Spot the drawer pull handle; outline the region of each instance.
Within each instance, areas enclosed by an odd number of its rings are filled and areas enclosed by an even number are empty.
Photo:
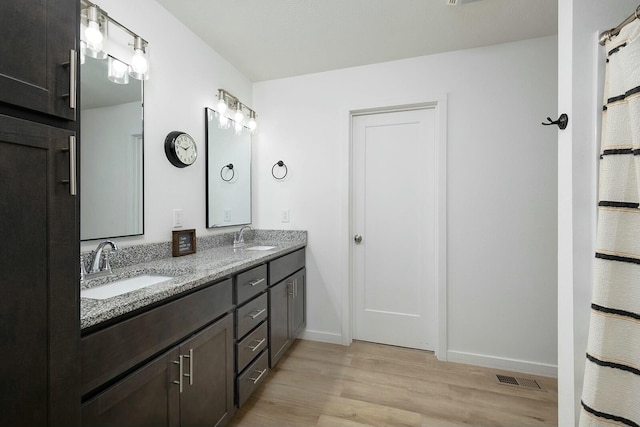
[[[256,342],[258,343],[253,346],[247,346],[247,348],[251,349],[253,353],[254,352],[266,341],[266,338],[264,338],[260,340],[256,340],[252,341],[254,342],[258,341]]]
[[[249,283],[250,286],[253,287],[265,281],[265,278],[261,278],[250,282]]]
[[[266,312],[266,308],[262,309],[253,314],[248,314],[248,317],[252,318],[250,319],[255,319],[259,316],[265,312]]]
[[[249,380],[251,380],[255,385],[267,371],[266,367],[265,369],[261,371],[256,370],[253,372],[259,373],[258,377],[252,378],[250,376]]]
[[[173,381],[174,384],[178,384],[179,386],[179,392],[182,393],[183,391],[183,378],[184,374],[183,369],[183,355],[179,355],[179,361],[173,361],[174,364],[179,364],[179,381]]]
[[[189,349],[189,355],[185,355],[182,357],[190,359],[189,360],[189,374],[184,374],[185,377],[189,377],[189,385],[193,385],[193,349]]]

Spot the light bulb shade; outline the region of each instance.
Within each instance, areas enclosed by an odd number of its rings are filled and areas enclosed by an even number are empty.
[[[128,65],[110,56],[108,58],[108,79],[113,82],[119,84],[128,84],[129,80],[128,69]]]
[[[149,62],[146,43],[139,37],[134,37],[134,48],[129,69],[129,74],[130,76],[139,80],[148,80],[149,76]]]
[[[244,119],[244,114],[242,110],[242,108],[238,102],[238,106],[233,117],[234,117],[234,121],[241,126],[242,126]]]
[[[97,59],[105,59],[107,56],[106,49],[107,39],[107,29],[108,27],[106,18],[96,6],[91,6],[83,11],[83,15],[81,21],[81,39],[86,43],[82,48],[82,52],[87,55]]]

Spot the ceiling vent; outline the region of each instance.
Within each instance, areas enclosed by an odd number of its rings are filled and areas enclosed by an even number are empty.
[[[463,4],[467,1],[465,0],[447,0],[447,4],[450,6],[458,6]]]

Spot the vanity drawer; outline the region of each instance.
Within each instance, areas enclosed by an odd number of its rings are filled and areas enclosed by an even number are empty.
[[[269,285],[272,286],[276,284],[291,274],[305,266],[305,250],[304,248],[274,260],[269,263]]]
[[[235,300],[238,305],[258,294],[265,290],[267,287],[267,265],[265,264],[237,275],[235,286]]]
[[[268,353],[266,350],[262,355],[241,374],[237,379],[238,407],[241,407],[255,390],[264,380],[268,373]]]
[[[242,340],[236,344],[237,368],[237,372],[241,372],[255,357],[261,353],[261,351],[268,347],[268,331],[267,322],[266,321]]]
[[[133,317],[89,335],[81,338],[81,393],[85,394],[189,335],[232,309],[232,280],[228,279]]]
[[[237,309],[237,313],[236,326],[237,330],[236,337],[239,339],[243,337],[246,333],[250,331],[260,323],[266,319],[268,314],[268,300],[267,295],[265,292],[263,295],[245,304]]]

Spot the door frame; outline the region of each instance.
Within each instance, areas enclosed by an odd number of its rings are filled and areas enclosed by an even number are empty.
[[[435,277],[436,320],[435,355],[440,360],[447,360],[447,240],[447,93],[441,93],[428,96],[418,96],[414,99],[374,99],[365,105],[357,106],[348,106],[341,108],[342,129],[348,137],[348,143],[341,158],[346,160],[339,170],[345,171],[343,178],[348,182],[343,195],[343,221],[341,250],[346,267],[341,271],[346,271],[348,276],[343,283],[349,284],[343,288],[342,321],[342,344],[349,346],[353,340],[353,327],[354,299],[353,295],[354,281],[353,251],[352,238],[354,232],[352,220],[353,211],[352,198],[354,188],[352,120],[354,116],[379,113],[394,112],[432,108],[435,112],[436,169],[435,176],[436,186],[435,215],[436,237],[436,247],[434,264],[436,268]]]

